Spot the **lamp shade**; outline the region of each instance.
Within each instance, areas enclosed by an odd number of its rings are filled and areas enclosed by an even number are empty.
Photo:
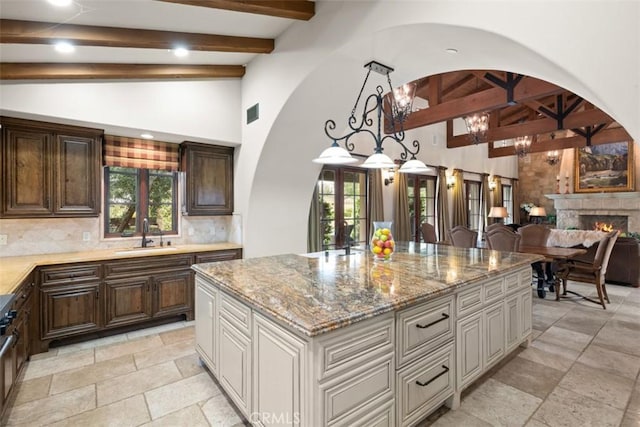
[[[391,168],[395,167],[393,160],[386,155],[382,153],[374,153],[373,155],[369,156],[361,166],[366,168],[375,169],[387,168]]]
[[[432,170],[428,167],[421,161],[417,159],[412,159],[404,163],[400,168],[398,172],[405,173],[423,173]]]
[[[531,216],[540,217],[546,217],[547,214],[546,213],[545,208],[541,207],[532,207],[529,215]]]
[[[488,217],[495,218],[506,218],[508,217],[508,213],[506,207],[491,207]]]
[[[323,151],[318,158],[311,160],[315,163],[326,164],[348,164],[357,162],[358,160],[352,157],[349,152],[345,149],[337,145],[333,145]]]

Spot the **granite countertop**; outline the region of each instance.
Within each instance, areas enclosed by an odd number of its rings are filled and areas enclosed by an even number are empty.
[[[149,256],[172,255],[188,253],[234,249],[242,249],[241,245],[230,243],[213,243],[211,244],[199,244],[168,246],[160,248],[152,248],[140,250],[121,248],[107,249],[78,252],[37,254],[38,255],[0,257],[0,294],[7,294],[12,292],[29,274],[37,266],[109,260],[114,259],[126,259]]]
[[[466,249],[443,245],[423,244],[398,244],[392,261],[386,263],[374,262],[370,253],[365,251],[354,251],[347,257],[336,252],[299,255],[292,254],[194,265],[193,269],[210,279],[220,288],[235,296],[252,307],[308,336],[312,336],[345,326],[355,322],[452,292],[456,288],[471,285],[509,270],[527,266],[536,261],[542,260],[542,256],[519,253],[496,252],[484,249]]]

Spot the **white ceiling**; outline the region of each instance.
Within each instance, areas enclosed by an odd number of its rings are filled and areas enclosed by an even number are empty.
[[[283,18],[201,7],[180,5],[151,0],[74,0],[70,7],[57,7],[44,0],[0,0],[0,18],[57,23],[103,26],[235,36],[267,38],[275,39],[293,23],[293,19]],[[145,49],[79,46],[72,54],[63,54],[56,52],[51,45],[0,44],[0,62],[21,62],[128,63],[230,65],[245,65],[258,54],[192,51],[187,57],[179,58],[168,51],[160,49]]]

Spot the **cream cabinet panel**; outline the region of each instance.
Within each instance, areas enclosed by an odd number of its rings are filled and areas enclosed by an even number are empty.
[[[505,353],[505,332],[504,303],[501,301],[485,309],[483,313],[484,339],[484,351],[483,368],[486,369],[502,358]]]
[[[220,347],[219,362],[219,373],[218,378],[224,389],[244,415],[248,417],[250,413],[251,403],[251,346],[249,338],[239,331],[224,318],[220,318],[219,343]]]
[[[274,425],[301,426],[306,415],[303,411],[302,403],[311,397],[306,394],[307,367],[306,352],[306,343],[288,331],[254,312],[253,317],[253,389],[252,422],[257,425],[264,426]]]
[[[520,311],[521,303],[520,305],[521,296],[517,294],[509,297],[505,300],[505,314],[506,344],[507,351],[510,351],[520,343],[521,333],[521,316]]]
[[[482,323],[483,317],[481,311],[458,322],[456,338],[457,361],[456,365],[457,371],[457,382],[458,388],[461,388],[477,378],[482,372],[483,349],[482,346]]]
[[[521,339],[528,337],[532,331],[532,297],[531,290],[528,286],[525,291],[521,293]]]
[[[218,320],[217,311],[217,297],[218,293],[216,289],[210,286],[203,280],[196,276],[195,309],[196,350],[202,360],[208,367],[214,375],[217,374],[217,324]]]
[[[379,405],[375,408],[371,409],[365,414],[364,414],[358,419],[353,421],[352,427],[395,427],[395,403],[393,399],[389,401]]]

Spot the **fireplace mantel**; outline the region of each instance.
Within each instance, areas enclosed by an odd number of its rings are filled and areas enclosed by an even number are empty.
[[[553,201],[557,217],[557,228],[561,229],[576,228],[580,227],[579,215],[628,216],[628,231],[640,232],[640,192],[611,192],[609,193],[584,193],[550,194],[544,196]]]

